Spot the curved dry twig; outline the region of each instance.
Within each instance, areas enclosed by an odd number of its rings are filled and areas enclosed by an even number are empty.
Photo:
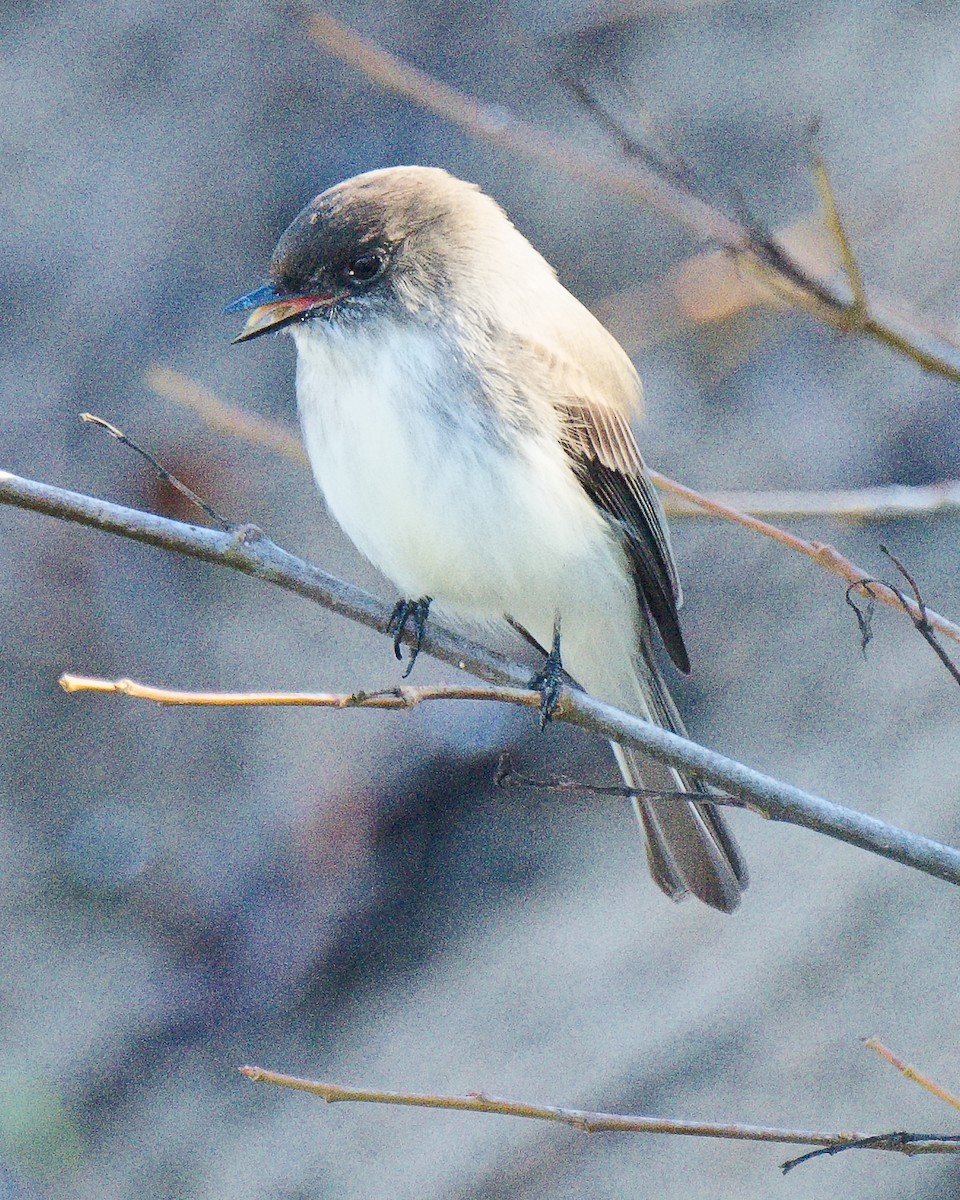
[[[575,688],[563,686],[554,716],[617,742],[633,746],[670,765],[687,770],[749,804],[769,818],[803,826],[955,884],[960,884],[960,851],[819,798],[601,702]],[[0,502],[36,511],[235,569],[295,593],[386,634],[393,607],[282,550],[257,529],[248,526],[228,533],[189,525],[0,471]],[[495,685],[526,689],[529,672],[524,667],[478,644],[453,634],[431,621],[423,638],[422,651]],[[409,645],[415,635],[411,630],[404,638]]]

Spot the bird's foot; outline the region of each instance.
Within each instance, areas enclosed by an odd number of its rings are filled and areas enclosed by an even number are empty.
[[[560,629],[559,621],[555,624],[551,651],[546,655],[542,668],[533,678],[530,683],[530,688],[540,693],[540,727],[542,731],[551,719],[557,706],[563,685],[571,680],[563,668],[560,647]]]
[[[397,659],[402,660],[402,640],[408,624],[412,621],[415,639],[411,648],[409,662],[403,674],[404,679],[410,675],[421,648],[432,597],[423,597],[418,600],[399,600],[394,608],[387,626],[387,632],[394,634],[394,651]]]

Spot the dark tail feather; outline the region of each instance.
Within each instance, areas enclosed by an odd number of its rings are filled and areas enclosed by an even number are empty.
[[[635,800],[635,809],[646,836],[649,865],[657,885],[671,898],[678,900],[689,893],[722,912],[734,911],[749,880],[745,861],[718,808],[705,798],[684,802],[680,800]],[[707,796],[704,787],[672,768],[648,758],[633,749],[617,746],[613,747],[627,786]],[[654,663],[646,661],[645,694],[657,724],[685,737],[684,725]]]

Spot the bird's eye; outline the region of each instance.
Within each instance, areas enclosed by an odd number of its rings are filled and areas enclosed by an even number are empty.
[[[384,252],[377,250],[362,253],[348,263],[344,270],[345,277],[352,284],[363,284],[371,282],[381,275],[386,266],[387,258]]]

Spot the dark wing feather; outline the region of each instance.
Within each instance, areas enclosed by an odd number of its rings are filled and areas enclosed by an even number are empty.
[[[666,528],[662,506],[649,480],[627,417],[620,411],[567,401],[560,406],[563,445],[586,492],[622,533],[642,609],[653,617],[671,659],[682,672],[689,673],[690,667],[677,612],[683,600]]]
[[[537,379],[536,393],[550,396],[558,421],[558,437],[586,493],[619,531],[630,562],[642,614],[655,620],[672,661],[686,674],[690,668],[677,613],[683,601],[662,507],[650,482],[630,424],[630,414],[640,410],[642,388],[632,364],[607,332],[576,304],[575,320],[566,329],[550,329],[550,337],[503,336],[498,348],[504,359],[504,379]],[[502,378],[491,393],[503,396]]]

